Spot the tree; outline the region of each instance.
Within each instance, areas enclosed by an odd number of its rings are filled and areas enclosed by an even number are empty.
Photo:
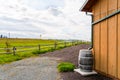
[[[0,38],[3,38],[3,35],[0,35]]]

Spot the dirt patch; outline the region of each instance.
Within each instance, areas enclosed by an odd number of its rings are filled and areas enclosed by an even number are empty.
[[[90,47],[90,45],[86,45],[82,44],[83,45],[79,45],[65,48],[61,50],[58,50],[53,52],[49,52],[45,54],[40,55],[40,56],[55,57],[62,59],[60,60],[63,61],[70,62],[74,64],[75,64],[75,65],[77,69],[78,64],[78,60],[79,50],[82,49],[86,49]],[[84,77],[79,74],[75,72],[64,72],[66,73],[61,73],[61,78],[64,80],[111,80],[113,79],[104,76],[100,74],[92,76]]]

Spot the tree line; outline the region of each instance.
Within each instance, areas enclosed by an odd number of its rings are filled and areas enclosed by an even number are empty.
[[[9,38],[6,36],[1,34],[0,37],[1,38]]]

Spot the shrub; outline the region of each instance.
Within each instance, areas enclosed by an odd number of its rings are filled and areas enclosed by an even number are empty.
[[[38,50],[31,52],[34,54],[38,54],[42,53]]]
[[[56,50],[53,48],[49,49],[48,51],[52,52]]]
[[[58,71],[62,72],[66,72],[73,71],[75,67],[75,65],[71,63],[67,62],[63,62],[59,64],[58,65],[57,67]]]
[[[11,47],[9,42],[7,40],[5,43],[6,47],[5,48],[6,53],[11,53],[11,51],[10,47]]]
[[[34,56],[34,54],[30,52],[23,52],[25,53],[20,53],[16,55],[19,56],[21,58],[25,58],[29,57]]]
[[[56,50],[54,48],[50,48],[48,49],[38,50],[31,52],[34,54],[43,54],[47,52],[52,52]]]
[[[37,51],[33,51],[32,53],[37,55],[38,54],[43,54],[49,51],[47,50],[43,50],[39,51],[41,50],[35,50]]]

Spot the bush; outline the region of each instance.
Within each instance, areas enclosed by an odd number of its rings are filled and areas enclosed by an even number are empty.
[[[48,52],[52,52],[56,50],[54,48],[50,48],[49,50],[48,48]]]
[[[38,54],[43,54],[49,51],[47,50],[43,50],[39,51],[41,50],[35,50],[37,51],[33,51],[32,53],[37,55]]]
[[[22,58],[26,58],[29,57],[34,56],[34,54],[30,52],[25,52],[23,53],[15,54]]]
[[[31,53],[36,54],[43,54],[47,52],[52,52],[56,50],[53,48],[49,48],[49,49],[37,50],[36,50]]]
[[[6,45],[5,49],[6,53],[11,53],[11,49],[10,48],[11,46],[9,42],[8,41],[4,44]]]
[[[75,65],[71,63],[67,62],[63,62],[59,64],[58,65],[57,67],[58,71],[62,72],[66,72],[73,71],[75,67]]]
[[[42,53],[38,50],[31,52],[34,54],[38,54]]]

